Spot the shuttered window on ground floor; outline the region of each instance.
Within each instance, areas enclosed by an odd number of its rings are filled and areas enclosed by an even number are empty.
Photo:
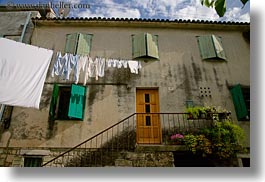
[[[49,116],[50,120],[83,120],[84,116],[85,103],[86,97],[86,87],[84,86],[77,85],[73,84],[70,86],[58,86],[58,84],[54,84],[54,86],[52,98],[50,108]]]
[[[250,88],[248,87],[243,87],[239,84],[233,86],[230,90],[232,97],[236,113],[238,121],[239,120],[250,120]]]

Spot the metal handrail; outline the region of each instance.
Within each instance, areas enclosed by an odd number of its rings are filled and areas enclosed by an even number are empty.
[[[67,154],[76,149],[84,144],[85,144],[91,141],[91,143],[93,139],[96,139],[97,141],[97,137],[103,134],[103,136],[105,132],[107,132],[120,124],[128,120],[136,115],[185,115],[183,116],[190,114],[185,112],[181,113],[176,113],[170,112],[172,113],[134,113],[123,119],[115,124],[112,125],[105,129],[93,136],[84,141],[77,145],[71,148],[60,154],[54,158],[48,161],[41,166],[45,166],[50,163],[61,157],[62,157]],[[112,137],[113,139],[113,134]]]
[[[85,143],[86,143],[100,135],[105,132],[121,123],[125,121],[131,117],[137,114],[135,113],[134,113],[115,124],[105,129],[92,137],[91,137],[88,139],[77,145],[66,151],[54,158],[47,162],[42,165],[43,166],[47,165],[47,164],[52,162],[53,161],[66,154],[67,153],[71,152],[72,151]]]

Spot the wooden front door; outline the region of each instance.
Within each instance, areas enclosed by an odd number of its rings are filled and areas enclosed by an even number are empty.
[[[145,113],[143,114],[137,114],[137,133],[136,131],[137,139],[137,143],[146,144],[160,144],[162,136],[160,124],[160,115],[158,114],[150,114],[153,113],[158,113],[160,112],[159,107],[159,101],[158,90],[156,89],[137,89],[136,94],[136,112],[139,113]]]

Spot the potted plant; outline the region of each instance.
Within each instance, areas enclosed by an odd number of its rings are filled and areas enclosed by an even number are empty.
[[[204,107],[196,106],[194,107],[192,107],[186,108],[186,112],[188,113],[188,119],[205,119],[206,117],[206,113],[207,113]]]

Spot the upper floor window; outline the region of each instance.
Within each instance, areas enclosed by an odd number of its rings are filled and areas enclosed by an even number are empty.
[[[158,35],[152,35],[148,33],[140,33],[142,34],[132,35],[132,55],[133,59],[142,60],[150,60],[154,59],[157,60],[159,59],[158,44]]]
[[[216,59],[214,58],[226,60],[226,58],[222,43],[221,37],[218,37],[214,35],[205,35],[203,36],[198,36],[197,38],[200,51],[200,52],[202,59]]]
[[[68,53],[76,54],[81,55],[87,55],[90,53],[92,40],[93,35],[91,34],[74,33],[72,34],[68,34],[66,35],[66,39],[65,52]]]
[[[83,120],[84,115],[85,101],[86,91],[86,87],[77,85],[67,86],[59,86],[56,84],[54,84],[52,99],[50,107],[50,111],[49,116],[50,116],[50,120],[56,120],[54,119],[63,120],[71,120],[69,119],[78,120]]]
[[[239,84],[234,86],[230,89],[230,90],[232,97],[236,113],[238,121],[239,120],[250,120],[250,88],[248,87],[243,87]]]

